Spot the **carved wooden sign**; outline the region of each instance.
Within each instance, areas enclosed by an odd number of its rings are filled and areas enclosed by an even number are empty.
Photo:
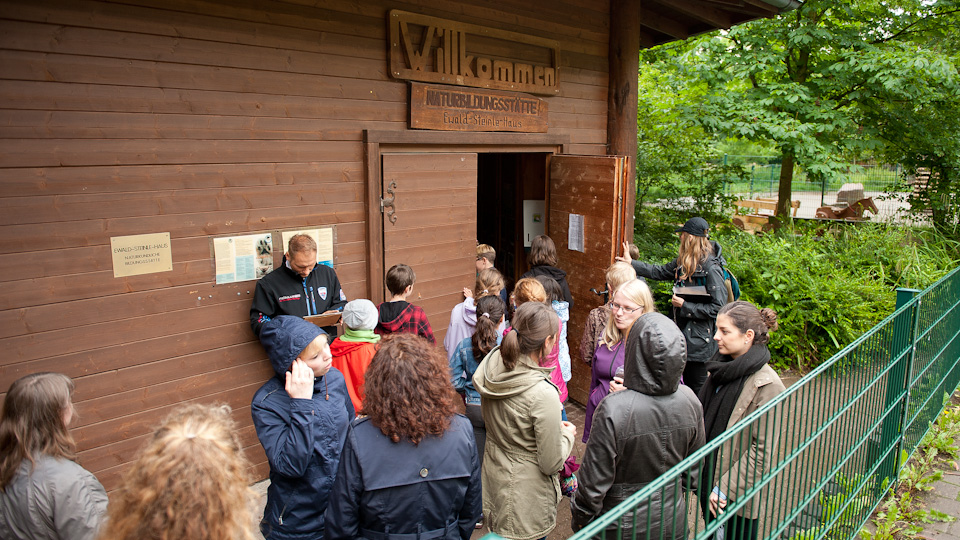
[[[507,131],[511,132],[544,133],[548,130],[547,105],[543,100],[534,96],[521,93],[466,89],[459,87],[411,83],[410,116],[410,128],[461,131]]]
[[[389,56],[391,75],[399,79],[516,91],[547,95],[559,95],[559,41],[397,10],[391,10],[388,15],[389,23]]]

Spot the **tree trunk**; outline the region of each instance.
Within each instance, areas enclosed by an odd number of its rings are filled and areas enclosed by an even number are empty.
[[[794,157],[792,153],[784,152],[782,156],[782,164],[779,181],[778,200],[775,215],[782,219],[789,218],[791,209],[792,183],[794,164]]]

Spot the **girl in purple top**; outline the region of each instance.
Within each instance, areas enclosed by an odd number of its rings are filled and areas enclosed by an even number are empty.
[[[504,286],[503,276],[497,269],[492,267],[482,270],[477,276],[474,291],[464,287],[465,300],[453,307],[449,325],[444,340],[444,346],[447,353],[448,361],[452,358],[457,348],[463,339],[471,337],[475,331],[477,319],[476,304],[482,296],[498,295]]]
[[[622,375],[616,377],[618,368],[622,368],[624,364],[626,338],[632,325],[641,315],[655,311],[652,295],[646,284],[640,280],[633,280],[618,288],[610,305],[611,312],[604,330],[596,349],[593,360],[590,390],[586,407],[585,425],[582,440],[586,443],[589,437],[594,411],[602,399],[611,392],[624,389]]]

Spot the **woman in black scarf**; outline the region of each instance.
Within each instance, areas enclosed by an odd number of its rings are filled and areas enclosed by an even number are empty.
[[[782,381],[769,365],[769,332],[777,329],[777,314],[771,309],[758,310],[754,305],[744,301],[737,301],[722,307],[717,316],[717,331],[714,337],[719,350],[706,365],[709,375],[698,395],[703,407],[707,443],[715,438],[785,390]],[[760,480],[768,469],[779,438],[779,427],[775,414],[768,420],[750,427],[722,447],[719,453],[707,458],[700,486],[700,500],[705,521],[709,523],[722,514],[726,505],[735,501]],[[758,519],[760,512],[760,497],[754,496],[725,525],[726,540],[756,540],[758,533]],[[715,474],[718,468],[721,474],[718,479]]]

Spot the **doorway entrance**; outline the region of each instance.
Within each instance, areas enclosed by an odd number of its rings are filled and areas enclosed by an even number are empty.
[[[536,233],[525,229],[524,201],[537,201],[545,208],[548,163],[552,153],[485,153],[478,156],[477,169],[477,242],[491,245],[496,251],[495,267],[503,274],[508,290],[512,290],[513,285],[527,269],[527,254],[529,250],[529,241]],[[544,211],[537,218],[542,232],[546,215]]]

